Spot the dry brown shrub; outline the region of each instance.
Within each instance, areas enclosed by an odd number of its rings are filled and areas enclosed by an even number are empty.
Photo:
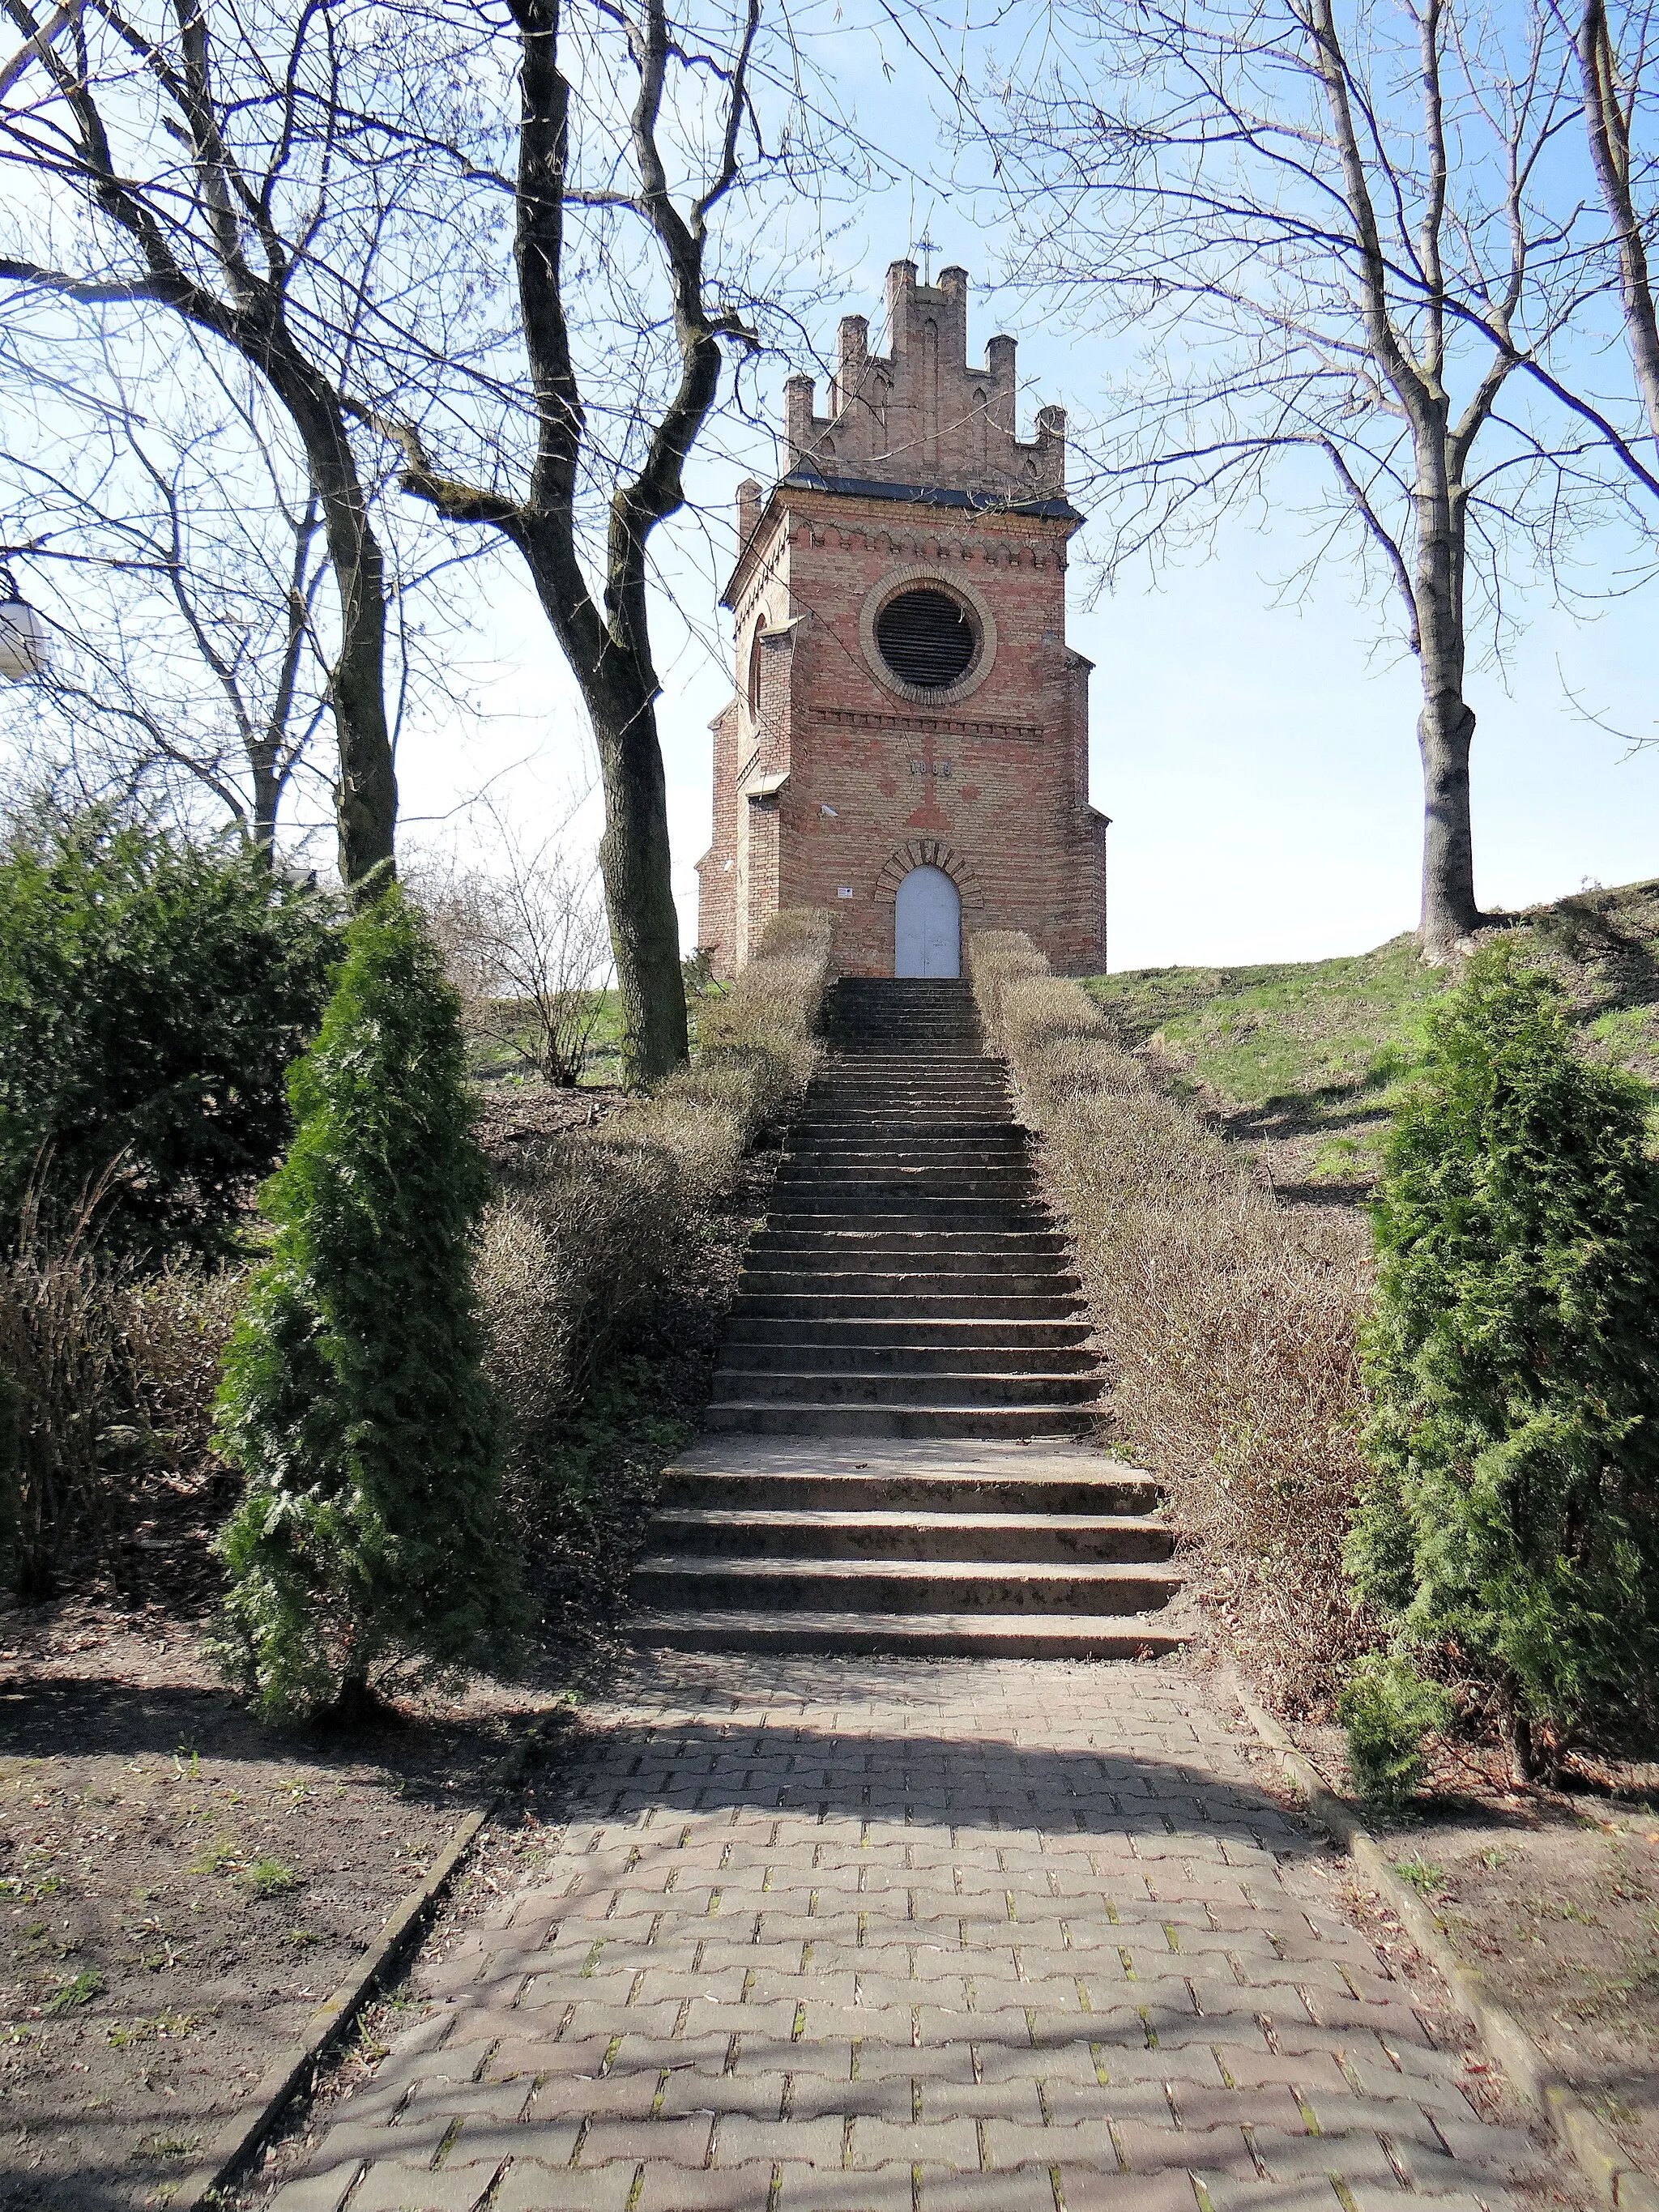
[[[171,1261],[157,1274],[143,1278],[99,1252],[94,1239],[95,1197],[54,1235],[45,1226],[33,1191],[25,1205],[14,1249],[0,1263],[0,1382],[9,1384],[0,1547],[9,1551],[9,1579],[25,1600],[47,1595],[67,1571],[85,1570],[103,1559],[133,1513],[147,1476],[156,1471],[192,1482],[211,1474],[213,1407],[223,1354],[246,1280],[240,1271],[207,1272],[192,1261]]]
[[[1166,1480],[1175,1516],[1200,1562],[1201,1592],[1239,1656],[1274,1701],[1288,1710],[1322,1710],[1370,1638],[1342,1581],[1340,1548],[1362,1467],[1357,1334],[1370,1290],[1370,1243],[1363,1219],[1281,1206],[1251,1158],[1222,1139],[1120,1044],[1108,1019],[1077,984],[1055,976],[1023,933],[981,933],[969,939],[970,973],[987,1037],[1007,1059],[1027,1121],[1041,1135],[1043,1170],[1071,1224],[1085,1288],[1115,1374],[1111,1401],[1115,1441]]]
[[[730,1186],[757,1135],[800,1096],[818,1061],[815,1027],[829,972],[831,919],[817,910],[780,914],[731,991],[703,1004],[694,1061],[647,1096],[631,1100],[599,1125],[535,1139],[520,1146],[481,1229],[477,1277],[489,1332],[490,1370],[512,1416],[520,1462],[532,1455],[549,1425],[577,1402],[624,1323],[662,1281],[675,1255],[709,1204]]]
[[[215,1401],[228,1344],[251,1276],[245,1267],[209,1272],[187,1261],[173,1260],[154,1275],[128,1280],[113,1293],[113,1313],[122,1369],[133,1418],[143,1435],[145,1459],[179,1479],[192,1481],[211,1473],[216,1465],[212,1448]]]
[[[100,1474],[108,1448],[106,1432],[119,1413],[118,1338],[110,1280],[92,1244],[90,1203],[55,1237],[41,1219],[38,1183],[27,1195],[14,1249],[0,1264],[0,1380],[7,1388],[4,1521],[0,1534],[8,1550],[9,1578],[25,1600],[46,1595],[53,1586],[60,1553],[71,1540],[100,1534],[105,1492]]]

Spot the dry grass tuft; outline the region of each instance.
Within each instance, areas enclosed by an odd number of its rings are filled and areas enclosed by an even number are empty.
[[[510,1412],[521,1463],[586,1392],[598,1364],[630,1318],[665,1279],[676,1254],[712,1200],[730,1187],[755,1139],[803,1092],[820,1057],[815,1027],[829,972],[831,926],[828,914],[809,909],[775,916],[754,957],[730,991],[703,1004],[694,1061],[649,1095],[629,1102],[599,1125],[533,1139],[520,1147],[482,1229],[477,1276],[489,1334],[491,1371]]]
[[[1342,1583],[1340,1548],[1361,1473],[1357,1330],[1370,1292],[1370,1242],[1364,1219],[1282,1207],[1250,1161],[1155,1082],[1079,986],[1055,976],[1023,933],[982,933],[969,939],[970,972],[987,1038],[1007,1058],[1028,1122],[1041,1133],[1044,1170],[1069,1219],[1092,1310],[1114,1368],[1115,1439],[1166,1480],[1176,1518],[1202,1559],[1202,1594],[1239,1656],[1274,1702],[1289,1710],[1322,1711],[1370,1637]]]
[[[222,1356],[246,1283],[240,1271],[208,1272],[192,1261],[174,1261],[147,1278],[99,1251],[94,1237],[96,1194],[54,1233],[42,1218],[35,1190],[26,1200],[14,1248],[0,1260],[0,1382],[5,1389],[0,1472],[0,1544],[9,1583],[25,1600],[52,1593],[69,1560],[105,1559],[151,1471],[163,1468],[173,1480],[197,1483],[211,1473],[212,1407]]]
[[[240,1267],[210,1272],[188,1261],[172,1260],[155,1273],[121,1284],[113,1299],[113,1316],[131,1413],[143,1437],[146,1459],[179,1481],[194,1482],[215,1474],[219,1465],[212,1447],[215,1401],[227,1347],[252,1271]]]

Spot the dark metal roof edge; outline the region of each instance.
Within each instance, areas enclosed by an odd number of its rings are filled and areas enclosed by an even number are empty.
[[[903,484],[880,480],[844,477],[827,477],[816,471],[797,468],[778,480],[775,490],[806,489],[838,495],[963,508],[977,512],[1001,512],[1020,517],[1082,522],[1086,518],[1066,499],[1024,500],[1006,497],[994,492]]]

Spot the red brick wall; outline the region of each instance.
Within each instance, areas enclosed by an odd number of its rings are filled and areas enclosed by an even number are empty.
[[[776,625],[787,599],[789,633],[763,645],[763,709],[758,726],[741,698],[735,702],[737,773],[752,758],[748,781],[787,772],[777,797],[734,799],[732,846],[747,880],[751,926],[779,904],[826,904],[838,915],[837,961],[844,973],[892,973],[894,892],[904,870],[924,857],[956,876],[964,896],[964,927],[1027,929],[1060,971],[1094,972],[1102,965],[1104,918],[1103,823],[1087,802],[1087,664],[1064,645],[1066,520],[938,508],[793,489],[774,495],[733,598],[740,670],[758,619]],[[990,670],[967,698],[935,708],[899,696],[871,665],[860,626],[868,595],[900,571],[933,574],[979,601],[995,625]],[[721,943],[739,965],[747,948],[708,901],[700,941]],[[763,822],[775,890],[744,855]],[[727,799],[717,795],[716,853]]]
[[[1065,501],[1064,414],[1041,410],[1035,443],[1018,439],[1014,340],[993,337],[982,368],[967,362],[968,275],[951,267],[930,287],[903,261],[888,271],[889,354],[872,355],[863,319],[844,318],[827,417],[815,415],[811,380],[792,378],[786,392],[790,471],[765,500],[752,482],[738,490],[739,558],[725,599],[733,613],[738,696],[716,726],[714,843],[702,863],[699,941],[715,950],[717,973],[732,974],[778,905],[825,904],[837,915],[837,960],[845,973],[891,974],[896,890],[912,866],[943,866],[963,890],[964,927],[1026,929],[1061,972],[1098,972],[1105,960],[1105,819],[1088,804],[1088,663],[1065,644],[1066,545],[1081,520]],[[983,641],[976,666],[948,697],[932,697],[885,672],[871,635],[875,608],[892,588],[934,578],[970,605]]]

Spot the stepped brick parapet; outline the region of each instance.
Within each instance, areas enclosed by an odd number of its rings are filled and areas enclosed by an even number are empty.
[[[845,975],[957,976],[963,926],[1025,930],[1060,972],[1097,972],[1105,966],[1105,817],[1089,802],[1089,662],[1066,642],[1067,544],[1084,519],[1066,496],[1064,410],[1042,408],[1031,441],[1018,436],[1015,340],[993,337],[981,364],[967,358],[967,272],[949,267],[927,285],[907,260],[888,272],[888,350],[872,353],[864,318],[843,318],[827,415],[817,414],[812,379],[792,378],[786,392],[786,471],[768,493],[751,480],[738,488],[738,556],[724,597],[733,617],[736,695],[714,723],[714,840],[700,866],[699,939],[721,976],[736,973],[780,906],[827,905],[837,916],[837,962]],[[907,937],[907,902],[927,876],[935,928]]]

